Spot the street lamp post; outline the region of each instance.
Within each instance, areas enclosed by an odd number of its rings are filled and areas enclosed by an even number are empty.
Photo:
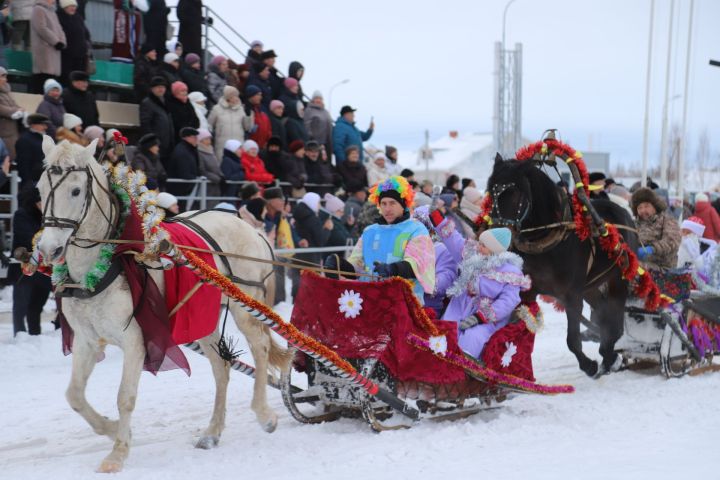
[[[334,89],[339,86],[349,83],[350,79],[345,79],[335,84],[330,88],[328,98],[328,108],[330,112],[331,115],[333,115],[332,104],[332,97]]]

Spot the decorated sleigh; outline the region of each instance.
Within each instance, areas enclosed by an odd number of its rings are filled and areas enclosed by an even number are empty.
[[[664,295],[675,300],[671,304],[657,311],[651,311],[645,308],[643,301],[636,299],[629,300],[625,307],[624,334],[616,344],[615,350],[623,356],[623,366],[628,369],[637,370],[659,366],[662,373],[669,378],[720,370],[720,365],[713,364],[713,358],[720,350],[720,296],[706,293],[696,290],[695,280],[689,271],[670,271],[668,272],[651,272],[656,283]],[[587,324],[589,336],[594,337],[598,328],[592,320]]]
[[[417,301],[409,284],[399,277],[377,283],[329,279],[305,271],[292,315],[292,324],[302,332],[327,346],[353,365],[364,376],[374,381],[419,413],[419,419],[457,419],[494,407],[515,393],[557,394],[573,392],[571,386],[544,386],[534,382],[531,357],[539,314],[537,307],[519,307],[512,323],[497,332],[486,346],[482,361],[467,357],[457,346],[457,323],[431,319]],[[335,420],[341,417],[363,417],[375,431],[409,427],[413,422],[385,403],[340,376],[308,355],[298,352],[291,373],[284,378],[283,399],[292,416],[301,423],[316,423]]]

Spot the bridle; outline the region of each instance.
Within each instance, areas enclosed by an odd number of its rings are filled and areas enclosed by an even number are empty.
[[[513,182],[510,183],[498,184],[493,185],[491,190],[492,200],[492,206],[491,217],[494,224],[500,226],[521,230],[522,223],[526,220],[532,207],[532,199],[520,188]],[[511,219],[501,216],[499,209],[499,200],[501,196],[513,187],[518,189],[521,195],[515,218]]]
[[[43,218],[42,229],[47,227],[73,230],[72,231],[65,246],[72,245],[85,249],[94,247],[103,242],[91,242],[87,245],[78,245],[78,241],[87,242],[87,240],[75,239],[76,235],[81,225],[86,218],[93,202],[97,205],[107,223],[107,227],[104,237],[108,238],[113,232],[118,237],[117,225],[120,215],[120,206],[117,198],[110,190],[106,189],[98,179],[90,166],[80,167],[62,167],[55,165],[47,168],[45,172],[50,188],[48,196],[43,209]],[[82,213],[80,220],[55,216],[55,193],[59,186],[68,179],[69,175],[76,172],[84,173],[86,177],[86,190]],[[94,181],[107,195],[111,201],[109,214],[104,211],[93,189]],[[53,175],[62,175],[58,181],[53,183]]]

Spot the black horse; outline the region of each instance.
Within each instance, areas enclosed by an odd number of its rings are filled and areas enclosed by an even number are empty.
[[[493,195],[493,220],[495,224],[510,226],[513,231],[513,248],[524,260],[524,270],[532,279],[532,289],[524,293],[523,300],[534,300],[538,294],[555,297],[565,307],[568,321],[567,344],[578,360],[580,368],[591,377],[618,369],[622,360],[614,351],[614,345],[623,333],[624,306],[628,296],[628,284],[622,277],[620,270],[601,248],[598,239],[593,236],[581,242],[572,227],[571,201],[568,194],[551,180],[535,161],[502,160],[498,155],[486,189]],[[584,299],[593,307],[593,318],[599,325],[601,338],[599,351],[603,358],[601,366],[583,354],[580,328]],[[592,200],[592,206],[609,223],[634,227],[633,220],[624,209],[607,200]],[[625,240],[632,249],[637,250],[638,238],[632,231],[620,230]]]

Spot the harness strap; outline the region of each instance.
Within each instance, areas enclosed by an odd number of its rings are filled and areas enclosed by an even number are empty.
[[[116,257],[112,262],[108,270],[93,291],[78,286],[70,285],[66,285],[62,288],[58,288],[55,293],[55,297],[66,298],[87,299],[92,298],[107,289],[117,278],[123,270],[119,257]]]

